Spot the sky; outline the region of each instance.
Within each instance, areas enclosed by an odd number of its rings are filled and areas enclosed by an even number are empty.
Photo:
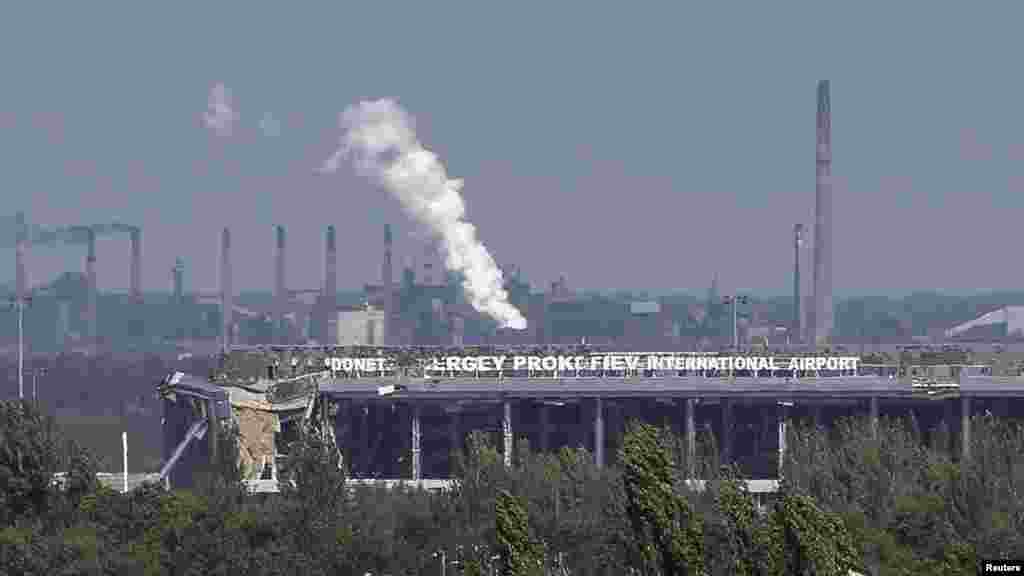
[[[189,289],[209,293],[217,288],[217,244],[221,228],[232,228],[236,288],[269,291],[273,284],[273,225],[288,227],[290,288],[319,288],[325,227],[338,227],[340,289],[379,279],[384,222],[396,226],[398,265],[418,247],[409,221],[386,192],[346,167],[330,175],[316,171],[339,146],[339,112],[365,99],[392,97],[415,117],[420,141],[446,164],[450,176],[464,178],[468,217],[499,264],[518,267],[537,289],[564,275],[571,288],[704,292],[715,275],[720,289],[786,295],[791,285],[793,224],[814,222],[816,81],[829,78],[832,87],[835,293],[892,295],[927,289],[962,294],[1024,287],[1017,224],[1024,214],[1024,78],[1018,65],[1024,42],[1015,26],[1024,16],[1020,2],[525,2],[510,3],[281,3],[89,3],[19,3],[0,20],[0,222],[7,236],[16,210],[44,227],[121,220],[143,226],[143,289],[169,291],[174,258],[184,258]],[[128,290],[128,238],[111,235],[97,242],[100,290]],[[30,278],[36,285],[83,266],[84,250],[79,246],[32,250]],[[238,119],[231,137],[219,137],[202,124],[210,91],[219,82],[229,88]],[[0,257],[0,283],[13,279],[13,242],[5,242]]]

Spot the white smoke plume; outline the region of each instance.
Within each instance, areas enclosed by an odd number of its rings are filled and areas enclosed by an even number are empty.
[[[340,125],[345,132],[340,149],[324,163],[321,172],[335,172],[344,158],[351,158],[358,172],[365,177],[378,181],[399,200],[406,212],[417,222],[424,225],[439,239],[448,269],[462,274],[464,290],[471,304],[476,310],[497,320],[503,327],[520,330],[526,328],[526,321],[521,312],[509,303],[501,271],[484,245],[478,240],[475,226],[465,220],[465,205],[460,191],[463,186],[462,179],[449,179],[445,168],[436,155],[423,147],[417,139],[412,118],[392,99],[365,102],[348,108],[340,115]]]
[[[208,102],[209,110],[204,113],[204,121],[208,129],[214,130],[217,135],[223,137],[231,136],[234,124],[238,118],[238,114],[232,109],[230,93],[223,83],[218,83],[211,90]]]

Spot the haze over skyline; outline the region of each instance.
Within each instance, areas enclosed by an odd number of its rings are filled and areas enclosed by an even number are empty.
[[[248,4],[62,7],[59,16],[33,4],[11,8],[0,27],[0,60],[6,73],[0,107],[0,184],[5,200],[0,220],[23,209],[31,222],[51,226],[122,221],[143,226],[143,290],[168,290],[175,257],[185,258],[189,288],[209,292],[217,287],[217,243],[222,227],[231,227],[237,290],[271,290],[274,224],[288,228],[290,288],[319,287],[325,226],[337,225],[340,289],[379,280],[384,221],[396,226],[396,265],[413,251],[412,226],[391,197],[346,167],[328,176],[317,171],[338,146],[338,113],[361,100],[392,97],[414,116],[420,141],[438,154],[452,178],[463,178],[468,217],[499,264],[517,265],[538,289],[563,274],[572,288],[625,288],[703,292],[717,274],[720,292],[790,293],[792,224],[813,224],[815,82],[829,78],[832,86],[835,294],[901,294],[920,289],[964,293],[1024,288],[1014,243],[1024,208],[1024,80],[1015,72],[1024,44],[1013,27],[1024,14],[1018,3],[784,3],[649,8],[527,2],[508,6],[409,6],[399,11],[362,3],[322,10],[262,10]],[[97,240],[99,289],[128,290],[128,238],[118,235]],[[83,266],[84,248],[33,249],[29,276],[36,285]],[[217,136],[202,122],[210,89],[220,82],[229,90],[237,117],[230,135]],[[14,250],[0,251],[0,283],[12,280]]]

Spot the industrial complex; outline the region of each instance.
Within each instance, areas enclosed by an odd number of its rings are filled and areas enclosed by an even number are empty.
[[[365,304],[343,310],[321,308],[324,339],[311,346],[244,347],[232,340],[230,288],[221,296],[225,316],[220,363],[209,375],[176,373],[160,384],[165,403],[165,481],[172,485],[189,484],[192,467],[212,456],[216,443],[199,441],[213,428],[237,425],[241,463],[249,482],[276,483],[290,442],[304,429],[321,435],[338,449],[339,459],[356,478],[440,479],[452,473],[451,454],[462,449],[465,433],[476,429],[491,433],[509,465],[524,442],[542,451],[564,446],[589,448],[599,467],[617,447],[627,418],[659,419],[673,426],[685,440],[687,462],[694,463],[698,436],[705,433],[725,461],[743,463],[748,476],[773,479],[785,448],[785,426],[796,417],[822,422],[846,415],[865,413],[874,421],[886,414],[912,415],[939,442],[940,422],[955,431],[961,451],[969,450],[970,416],[982,412],[1003,413],[1024,398],[1023,365],[1005,356],[978,354],[956,349],[861,357],[856,363],[809,369],[709,369],[704,365],[682,362],[647,369],[626,361],[619,367],[585,360],[608,354],[636,360],[693,349],[658,302],[631,302],[622,340],[560,332],[555,328],[558,319],[595,313],[577,304],[562,279],[541,295],[532,295],[526,286],[509,281],[510,301],[526,313],[528,330],[490,332],[484,344],[468,345],[464,327],[475,311],[459,302],[451,283],[440,279],[440,263],[428,253],[418,266],[406,269],[400,283],[393,280],[391,229],[386,229],[381,285],[367,285]],[[802,225],[795,226],[794,315],[781,350],[771,331],[760,338],[760,354],[787,366],[792,359],[827,356],[833,333],[831,210],[831,119],[829,83],[818,84],[815,214],[810,296],[802,303],[800,277]],[[505,359],[520,354],[584,359],[575,369],[559,369],[557,364],[520,366]],[[279,229],[276,294],[280,296],[279,314],[284,312],[284,231]],[[470,358],[463,366],[487,366],[478,358],[502,358],[488,369],[446,371],[443,357]],[[755,325],[740,343],[734,328],[732,353],[751,352]],[[333,230],[328,232],[328,278],[335,271]],[[230,270],[228,237],[225,231],[222,270]],[[951,329],[951,334],[972,328],[972,324]]]
[[[245,301],[233,284],[231,231],[223,228],[219,249],[219,290],[213,294],[187,291],[184,261],[172,268],[170,297],[148,302],[141,289],[142,229],[132,225],[82,226],[52,231],[31,230],[20,214],[16,234],[16,279],[12,299],[21,315],[32,300],[51,298],[55,303],[56,349],[94,355],[123,348],[109,333],[106,313],[136,319],[131,346],[216,359],[214,370],[183,368],[159,383],[164,413],[164,482],[188,486],[193,468],[216,455],[216,428],[237,426],[242,467],[251,482],[274,482],[298,430],[312,430],[329,439],[354,477],[441,479],[451,473],[450,456],[472,429],[491,433],[509,463],[523,439],[537,449],[587,446],[600,466],[616,448],[627,418],[659,419],[675,427],[685,439],[691,463],[699,435],[711,440],[725,460],[741,463],[750,477],[773,478],[785,445],[784,426],[795,417],[825,421],[848,414],[912,414],[930,431],[944,422],[956,430],[966,451],[972,413],[1004,412],[1024,397],[1023,365],[1012,355],[947,347],[888,355],[861,349],[856,367],[799,369],[711,368],[681,364],[652,369],[599,365],[581,371],[500,363],[491,369],[457,373],[427,369],[442,357],[491,358],[525,354],[587,358],[610,354],[633,359],[664,355],[742,353],[787,362],[794,358],[850,355],[837,347],[832,275],[831,98],[828,80],[817,85],[815,210],[807,288],[801,278],[805,226],[794,225],[793,307],[781,319],[751,303],[738,319],[738,294],[720,302],[715,281],[705,304],[680,306],[657,298],[620,302],[579,299],[563,277],[536,293],[515,269],[504,269],[509,302],[527,318],[526,330],[500,329],[466,301],[456,276],[447,271],[437,245],[420,245],[402,268],[396,267],[392,228],[385,225],[380,278],[363,286],[358,298],[341,301],[338,288],[338,238],[334,225],[325,230],[321,285],[303,288],[289,285],[287,229],[276,226],[271,299]],[[102,301],[96,286],[97,234],[126,232],[131,243],[130,288],[127,298]],[[48,285],[31,288],[27,273],[30,247],[57,241],[86,245],[84,275],[69,274]],[[1022,307],[1008,306],[945,330],[944,338],[958,338],[997,323],[1011,334],[1024,330]],[[732,316],[732,329],[721,339],[686,328],[706,325],[711,317]],[[337,363],[345,359],[367,359],[358,369]]]

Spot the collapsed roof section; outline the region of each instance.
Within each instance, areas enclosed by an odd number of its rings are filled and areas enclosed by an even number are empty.
[[[319,384],[326,375],[323,370],[311,370],[310,364],[288,361],[301,355],[286,355],[284,364],[292,367],[297,375],[282,379],[273,378],[283,357],[250,351],[233,353],[222,357],[219,369],[215,369],[209,380],[177,372],[160,383],[160,392],[165,401],[165,436],[179,442],[173,447],[165,443],[165,468],[163,479],[168,480],[179,459],[200,461],[213,456],[209,449],[202,456],[191,453],[205,450],[190,448],[206,434],[206,424],[210,419],[210,410],[214,411],[214,420],[231,422],[237,434],[239,466],[245,479],[275,478],[278,460],[287,453],[287,445],[297,437],[298,430],[315,422],[314,415],[327,416],[315,412]],[[322,433],[331,436],[333,431],[322,425],[313,425]],[[319,355],[310,354],[302,360],[315,359],[324,365]],[[187,481],[180,475],[175,475],[175,486]]]

